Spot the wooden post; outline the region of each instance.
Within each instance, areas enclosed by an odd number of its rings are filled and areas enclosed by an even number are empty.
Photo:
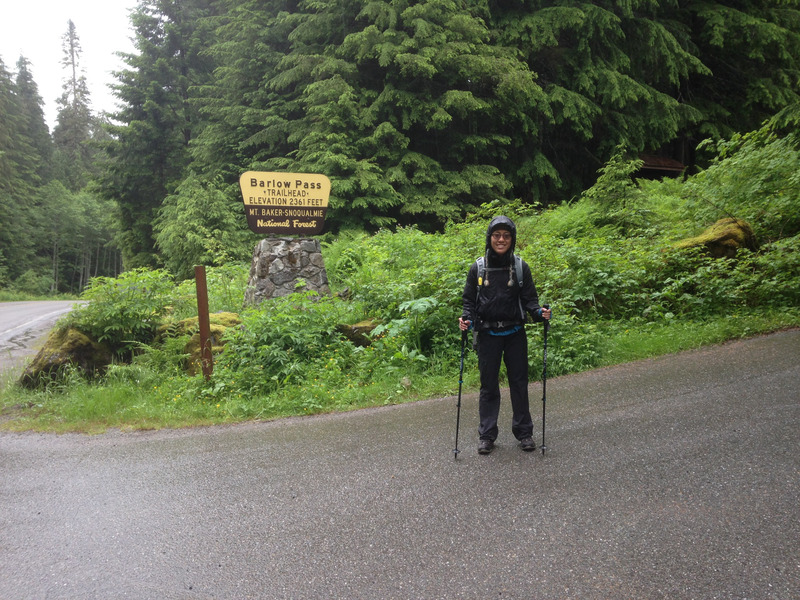
[[[205,266],[195,266],[195,274],[199,325],[201,366],[204,377],[208,380],[213,372],[213,360],[211,347],[210,324],[207,286]]]

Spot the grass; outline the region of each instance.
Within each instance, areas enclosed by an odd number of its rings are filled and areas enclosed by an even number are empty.
[[[615,324],[614,329],[608,332],[608,340],[599,366],[607,366],[684,351],[736,339],[740,339],[800,326],[800,310],[769,311],[746,314],[741,313],[695,321],[676,320],[665,323],[649,323],[622,328]]]
[[[31,391],[7,384],[0,393],[0,429],[8,431],[32,431],[56,433],[76,432],[94,435],[112,429],[135,430],[193,427],[258,420],[268,420],[296,415],[345,411],[379,405],[400,403],[457,393],[457,374],[451,364],[430,366],[425,373],[411,375],[406,381],[390,378],[356,387],[346,384],[339,389],[331,389],[323,384],[287,388],[276,396],[250,398],[242,394],[226,396],[208,388],[199,375],[187,388],[187,376],[177,371],[169,372],[135,364],[113,367],[101,383],[88,383],[76,374],[67,373],[61,381],[45,390]],[[678,320],[661,323],[604,322],[600,325],[604,339],[598,366],[607,366],[674,353],[718,343],[800,326],[800,309],[735,314],[694,321]],[[479,384],[474,353],[469,353],[464,374],[464,393],[474,392]],[[539,350],[532,346],[532,355]]]
[[[70,294],[56,294],[38,295],[25,292],[15,291],[6,289],[2,289],[0,292],[0,302],[42,301],[78,300],[78,296]]]

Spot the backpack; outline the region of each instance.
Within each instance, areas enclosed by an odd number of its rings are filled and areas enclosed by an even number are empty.
[[[476,312],[480,301],[480,291],[483,285],[485,279],[486,265],[485,267],[486,260],[484,256],[477,258],[476,263],[478,271],[478,284],[476,290],[476,298],[475,302]],[[522,289],[523,281],[523,275],[522,260],[520,256],[514,253],[515,270],[517,279],[517,285]],[[525,312],[522,303],[521,297],[518,299],[521,318],[524,323],[525,320]],[[474,335],[477,336],[477,327]]]
[[[480,288],[483,284],[486,269],[485,264],[485,257],[481,256],[476,261],[478,272],[478,287]],[[522,265],[522,260],[520,256],[516,254],[514,254],[515,269],[517,278],[517,283],[521,288],[523,284]]]

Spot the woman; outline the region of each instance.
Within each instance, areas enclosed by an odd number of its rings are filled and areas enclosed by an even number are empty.
[[[473,326],[477,334],[477,348],[481,385],[479,399],[479,454],[489,454],[494,448],[498,433],[498,420],[500,405],[499,373],[502,360],[506,366],[513,414],[511,431],[520,443],[521,449],[527,452],[535,450],[536,446],[532,438],[533,424],[529,406],[527,337],[524,326],[528,313],[535,322],[551,318],[551,310],[540,307],[538,297],[529,266],[513,253],[516,243],[516,226],[509,217],[499,216],[492,219],[487,230],[485,256],[474,263],[470,268],[463,294],[463,311],[458,323],[462,332]]]

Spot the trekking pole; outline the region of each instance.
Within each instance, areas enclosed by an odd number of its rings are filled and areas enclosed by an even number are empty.
[[[468,330],[462,331],[460,364],[459,385],[457,407],[457,417],[455,441],[454,458],[456,460],[459,452],[460,452],[458,448],[458,440],[460,421],[461,400],[463,377],[465,348],[468,332]]]
[[[549,327],[549,319],[544,319],[543,346],[543,362],[542,385],[543,390],[542,401],[542,438],[541,451],[543,456],[547,448],[545,441],[545,428],[546,406],[546,381],[547,359],[547,339]],[[542,308],[549,309],[549,305],[544,304]]]

